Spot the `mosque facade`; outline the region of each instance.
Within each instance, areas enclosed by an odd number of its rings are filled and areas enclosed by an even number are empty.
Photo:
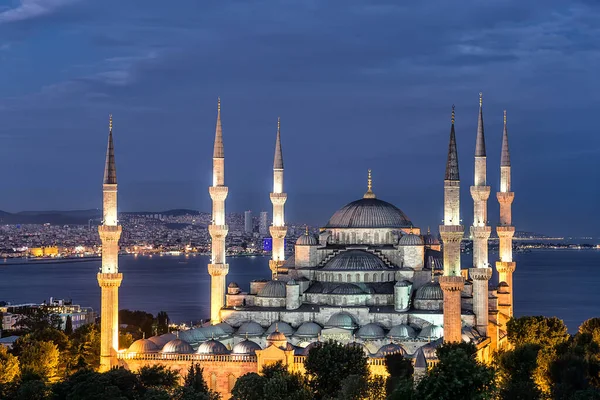
[[[303,371],[304,359],[311,348],[326,340],[334,340],[350,346],[360,346],[368,357],[371,372],[385,375],[384,358],[386,354],[400,353],[413,359],[416,371],[422,371],[436,362],[435,348],[444,342],[473,342],[482,361],[489,361],[494,351],[506,346],[506,322],[512,315],[512,275],[516,266],[512,256],[512,239],[514,232],[511,216],[512,193],[510,182],[511,172],[505,112],[501,154],[501,182],[497,198],[500,204],[500,222],[496,229],[500,242],[500,260],[495,264],[500,282],[497,287],[489,287],[492,270],[488,258],[488,241],[492,228],[488,225],[487,203],[492,189],[488,186],[482,100],[480,95],[473,184],[470,188],[475,218],[469,228],[473,243],[473,264],[461,266],[460,251],[465,231],[460,214],[460,181],[453,106],[444,187],[444,221],[439,227],[441,240],[429,231],[423,231],[400,209],[376,196],[369,170],[367,189],[363,196],[338,209],[315,237],[307,233],[298,238],[293,256],[285,257],[284,246],[286,231],[284,208],[287,196],[284,190],[284,168],[280,124],[278,120],[273,171],[273,192],[269,193],[273,206],[273,223],[270,230],[273,240],[272,258],[269,262],[272,280],[253,280],[247,288],[227,280],[225,202],[228,191],[225,181],[223,133],[219,100],[213,156],[213,181],[208,190],[212,200],[212,223],[209,227],[212,249],[208,271],[211,277],[211,325],[138,340],[128,349],[118,349],[116,342],[118,287],[122,278],[114,250],[121,231],[116,218],[116,174],[111,122],[104,183],[104,221],[99,231],[103,244],[102,272],[98,276],[102,291],[102,369],[120,365],[135,370],[145,365],[162,364],[185,373],[193,361],[202,364],[209,388],[227,395],[239,377],[249,372],[259,372],[265,364],[281,361],[293,371]]]

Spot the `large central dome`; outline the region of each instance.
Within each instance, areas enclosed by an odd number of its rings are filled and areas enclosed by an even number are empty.
[[[352,202],[340,209],[331,217],[325,228],[407,228],[412,227],[412,223],[404,213],[397,207],[387,202],[374,198],[363,198]]]

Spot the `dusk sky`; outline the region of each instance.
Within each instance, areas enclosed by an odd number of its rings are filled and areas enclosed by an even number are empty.
[[[517,229],[557,235],[600,235],[597,211],[600,203],[600,122],[600,4],[596,1],[423,1],[254,1],[0,0],[0,162],[3,170],[0,209],[8,211],[99,208],[109,112],[113,114],[120,211],[133,211],[187,208],[210,211],[209,192],[217,97],[221,97],[229,212],[271,210],[272,168],[277,119],[280,115],[285,170],[286,220],[324,226],[332,212],[365,193],[367,169],[372,169],[375,195],[400,207],[418,227],[436,230],[443,213],[443,179],[449,138],[451,105],[456,104],[456,125],[462,189],[462,213],[465,226],[472,222],[472,201],[470,197],[479,95],[482,90],[490,186],[489,221],[495,226],[498,219],[497,200],[503,109],[507,109],[514,191],[513,222]]]

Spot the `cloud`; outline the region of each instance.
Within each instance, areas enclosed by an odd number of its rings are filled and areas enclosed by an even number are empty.
[[[78,0],[20,0],[20,4],[15,7],[0,12],[0,24],[6,23],[17,22],[34,19],[40,17],[50,14],[70,3],[77,1]]]

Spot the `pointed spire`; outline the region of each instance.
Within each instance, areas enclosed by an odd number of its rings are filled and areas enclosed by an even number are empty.
[[[280,130],[280,118],[278,117],[277,123],[277,127],[276,144],[275,149],[274,164],[273,168],[276,169],[284,169],[282,151],[281,147]]]
[[[504,110],[504,126],[502,142],[501,162],[501,166],[510,166],[510,158],[508,142],[507,125],[506,114],[506,110]]]
[[[455,105],[452,106],[451,128],[449,145],[447,162],[445,176],[445,180],[457,181],[461,180],[459,178],[458,159],[454,124],[455,116]]]
[[[371,171],[369,168],[368,173],[368,189],[366,193],[364,194],[363,198],[376,198],[376,197],[372,190],[372,180]]]
[[[479,101],[480,107],[479,112],[478,123],[476,143],[475,153],[475,157],[485,157],[486,155],[485,141],[484,132],[483,113],[482,108],[482,92],[480,92],[479,95],[480,96]]]
[[[117,184],[116,171],[113,140],[112,129],[112,113],[109,117],[109,135],[106,156],[105,169],[104,173],[104,177],[103,184]]]
[[[213,158],[224,158],[224,150],[222,133],[221,114],[221,102],[219,96],[218,101],[218,109],[216,127]]]

